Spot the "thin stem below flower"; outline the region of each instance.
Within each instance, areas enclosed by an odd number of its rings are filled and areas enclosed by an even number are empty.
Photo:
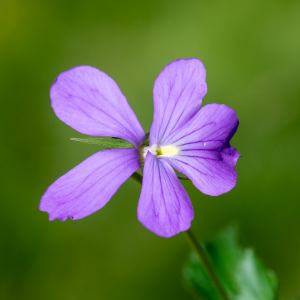
[[[183,232],[186,238],[194,251],[197,255],[200,261],[204,267],[210,278],[214,284],[219,294],[223,300],[229,300],[229,299],[224,289],[221,284],[219,279],[203,247],[197,240],[191,229],[188,230],[184,232]]]
[[[134,172],[131,176],[134,180],[141,184],[142,184],[142,182],[143,176],[139,174],[136,172]]]
[[[215,286],[219,294],[223,300],[229,300],[229,299],[219,280],[211,263],[203,247],[197,240],[195,236],[192,232],[190,228],[189,230],[183,232],[185,236],[192,248],[196,253],[199,259],[202,263],[208,274]],[[142,182],[143,176],[136,172],[131,175],[132,178],[141,184],[142,184]]]

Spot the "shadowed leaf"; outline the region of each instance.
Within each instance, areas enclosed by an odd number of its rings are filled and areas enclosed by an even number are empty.
[[[276,293],[277,285],[276,275],[271,271],[265,268],[252,249],[248,248],[245,249],[238,244],[237,230],[233,227],[230,227],[217,236],[214,240],[205,245],[205,249],[218,276],[220,281],[230,300],[273,300],[277,299]],[[195,253],[192,252],[183,270],[183,274],[184,284],[189,292],[191,292],[196,299],[215,300],[222,300],[219,296]]]

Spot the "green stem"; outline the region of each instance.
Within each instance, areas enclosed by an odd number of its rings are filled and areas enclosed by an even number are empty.
[[[223,300],[229,300],[229,299],[224,289],[221,284],[219,279],[203,247],[197,240],[191,229],[188,230],[184,232],[183,232],[186,238],[194,251],[197,255],[200,261],[204,267],[210,278],[214,284],[219,294]]]
[[[142,182],[143,176],[139,174],[136,172],[134,172],[131,176],[134,180],[141,184],[142,184]]]
[[[192,232],[191,229],[187,230],[187,231],[183,232],[190,245],[197,255],[200,261],[203,265],[206,270],[207,273],[211,279],[215,286],[219,294],[223,300],[229,300],[229,299],[219,280],[211,263],[203,247],[197,240],[195,236]],[[142,182],[143,176],[135,172],[131,176],[132,178],[141,184],[142,184]]]

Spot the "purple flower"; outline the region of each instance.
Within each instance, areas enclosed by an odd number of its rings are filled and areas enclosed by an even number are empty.
[[[224,105],[210,104],[199,110],[203,98],[207,91],[205,67],[199,59],[181,59],[171,63],[165,67],[156,80],[154,86],[154,119],[150,130],[149,145],[143,145],[145,134],[138,120],[118,86],[109,76],[95,68],[87,66],[76,67],[60,74],[51,87],[50,95],[54,112],[64,122],[81,133],[94,136],[110,136],[124,139],[133,144],[135,148],[114,149],[97,152],[54,182],[47,190],[41,199],[40,210],[48,212],[50,221],[57,218],[63,221],[69,217],[79,219],[87,216],[102,208],[125,181],[144,164],[142,189],[138,205],[138,219],[148,229],[160,236],[169,237],[189,229],[194,215],[192,204],[187,193],[180,182],[173,168],[190,178],[195,186],[204,194],[215,196],[228,192],[235,186],[236,180],[235,164],[240,155],[229,143],[238,126],[238,120],[234,110]]]

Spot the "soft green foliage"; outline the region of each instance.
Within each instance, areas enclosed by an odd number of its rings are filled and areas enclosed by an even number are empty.
[[[71,140],[77,141],[89,144],[93,144],[101,146],[107,149],[111,149],[128,148],[134,148],[134,146],[126,140],[117,138],[71,138]]]
[[[219,234],[212,242],[205,245],[205,249],[214,267],[222,285],[226,291],[230,300],[272,300],[276,299],[276,293],[277,283],[276,278],[273,272],[265,268],[258,258],[255,255],[253,250],[249,248],[244,249],[238,243],[237,232],[235,228],[231,227]],[[196,299],[217,300],[223,300],[219,296],[195,253],[191,253],[187,263],[183,270],[184,283],[188,290],[194,295]]]

